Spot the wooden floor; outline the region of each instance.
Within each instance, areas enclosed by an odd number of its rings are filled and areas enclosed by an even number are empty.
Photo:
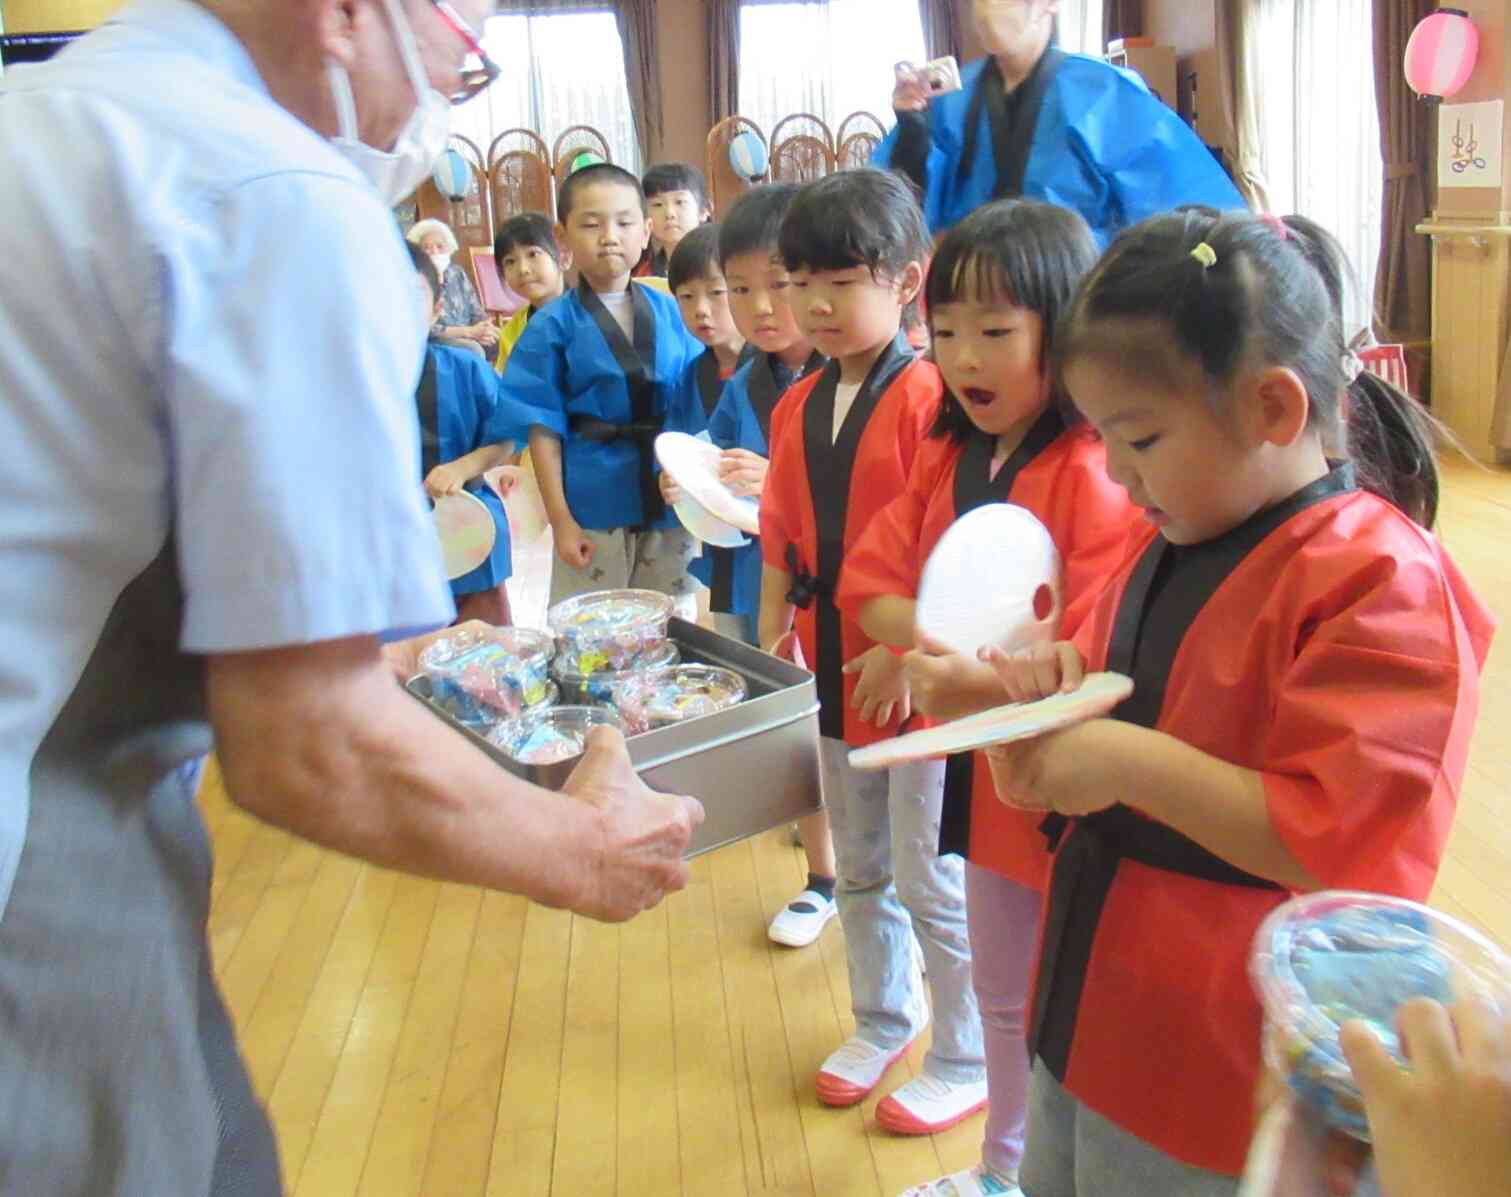
[[[473,1197],[623,1197],[781,1195],[892,1197],[908,1185],[975,1162],[982,1128],[979,1117],[934,1140],[896,1138],[873,1127],[873,1101],[851,1112],[821,1108],[811,1092],[815,1066],[851,1029],[842,937],[837,923],[809,950],[776,949],[764,938],[765,923],[802,884],[801,857],[781,831],[700,859],[687,890],[626,927],[612,928],[480,890],[413,880],[316,849],[251,820],[229,805],[212,767],[202,795],[218,858],[210,929],[213,953],[253,1077],[277,1127],[288,1190],[297,1197]],[[1455,831],[1434,901],[1511,944],[1511,678],[1511,474],[1451,464],[1441,531],[1452,552],[1503,623],[1484,683],[1480,724]],[[917,1046],[882,1091],[919,1066],[924,1048]]]

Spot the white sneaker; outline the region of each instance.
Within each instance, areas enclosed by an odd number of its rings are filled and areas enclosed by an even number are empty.
[[[984,1165],[977,1166],[906,1190],[900,1197],[1023,1197],[1022,1191],[1016,1183],[1003,1178]]]
[[[878,1124],[895,1133],[913,1135],[925,1135],[940,1132],[953,1126],[981,1110],[987,1105],[987,1083],[985,1079],[970,1083],[951,1083],[923,1073],[902,1086],[880,1102],[876,1112]]]
[[[881,1048],[858,1036],[851,1036],[823,1062],[815,1080],[816,1094],[822,1103],[832,1106],[851,1106],[863,1100],[876,1086],[889,1067],[907,1051],[911,1041],[891,1051]]]
[[[805,889],[783,908],[773,919],[768,929],[769,940],[786,946],[801,947],[814,943],[825,926],[838,913],[835,900],[814,891]]]

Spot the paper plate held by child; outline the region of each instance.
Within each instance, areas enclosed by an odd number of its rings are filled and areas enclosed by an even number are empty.
[[[961,653],[972,654],[987,644],[1015,650],[1054,639],[1062,609],[1060,556],[1047,529],[1030,511],[1016,504],[998,503],[979,507],[956,521],[943,535],[926,562],[919,589],[915,620],[920,631]]]
[[[1133,682],[1121,674],[1105,672],[1088,674],[1077,690],[1031,702],[1009,704],[921,731],[889,739],[849,753],[849,763],[856,769],[871,770],[1029,739],[1107,714],[1133,692]]]
[[[441,546],[444,566],[448,578],[454,580],[471,572],[487,561],[494,547],[496,532],[492,514],[479,498],[462,490],[456,494],[444,495],[435,500],[432,515]]]
[[[712,526],[696,510],[690,514],[712,535],[702,535],[698,528],[688,525],[682,509],[685,501],[676,505],[677,513],[691,532],[708,543],[730,547],[745,543],[742,539],[727,545],[730,534],[759,535],[759,506],[756,500],[735,495],[719,478],[720,450],[707,439],[676,432],[659,434],[655,442],[656,455],[662,467],[688,498],[710,518],[727,526],[729,532]]]

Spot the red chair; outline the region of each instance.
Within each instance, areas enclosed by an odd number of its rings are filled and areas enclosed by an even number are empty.
[[[1363,348],[1357,352],[1363,368],[1393,386],[1404,394],[1410,394],[1404,344],[1386,344]]]

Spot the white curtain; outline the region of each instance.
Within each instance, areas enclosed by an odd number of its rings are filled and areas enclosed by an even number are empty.
[[[639,175],[641,164],[626,80],[622,45],[613,11],[534,15],[499,14],[487,20],[482,41],[502,73],[487,91],[453,112],[453,131],[471,139],[486,153],[493,137],[507,129],[520,126],[534,130],[551,146],[562,131],[577,123],[591,125],[607,138],[613,161]]]
[[[1058,31],[1060,48],[1069,52],[1080,53],[1100,58],[1105,56],[1105,47],[1102,42],[1103,22],[1103,0],[1062,0],[1058,9]]]
[[[1347,336],[1369,326],[1382,225],[1383,169],[1374,85],[1372,0],[1260,0],[1257,9],[1259,128],[1263,168],[1271,206],[1277,214],[1299,213],[1319,222],[1339,239],[1352,266],[1355,282],[1344,310]]]
[[[924,40],[918,0],[809,0],[805,2],[746,2],[740,8],[740,51],[739,114],[756,122],[769,137],[777,121],[803,111],[821,117],[836,135],[840,121],[853,112],[867,110],[888,126],[892,123],[891,97],[896,62],[925,62]]]

